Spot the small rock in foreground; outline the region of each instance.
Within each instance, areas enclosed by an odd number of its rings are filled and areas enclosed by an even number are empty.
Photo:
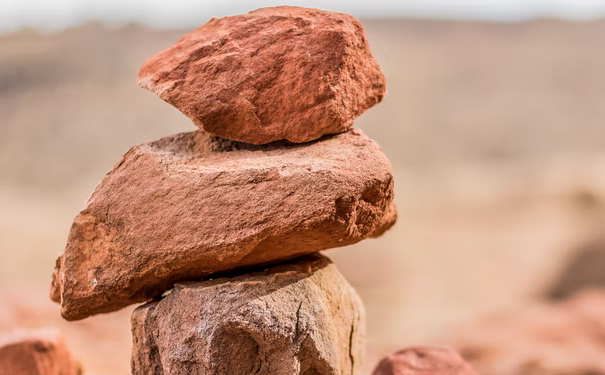
[[[417,346],[403,349],[384,358],[378,365],[372,375],[476,375],[476,372],[454,350],[447,348],[423,346]]]
[[[64,340],[56,329],[45,328],[34,330],[20,330],[0,336],[0,375],[81,375],[83,372],[78,362],[74,360],[68,349]]]
[[[132,316],[133,348],[132,375],[281,375],[358,374],[362,367],[365,320],[363,305],[357,294],[328,258],[316,253],[295,261],[271,267],[263,271],[201,282],[177,284],[170,294],[160,300],[148,303],[136,309]]]

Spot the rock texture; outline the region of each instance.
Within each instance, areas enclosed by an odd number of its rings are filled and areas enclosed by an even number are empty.
[[[0,337],[0,375],[82,375],[82,370],[79,364],[74,360],[67,347],[65,342],[56,329],[46,328],[45,329],[16,331]]]
[[[466,328],[460,334],[460,338],[455,340],[455,344],[462,356],[469,361],[481,375],[534,375],[538,374],[567,375],[605,375],[605,291],[585,291],[567,301],[556,303],[541,304],[514,312],[497,315]]]
[[[148,303],[136,309],[132,315],[133,335],[132,375],[245,375],[249,374],[278,375],[361,374],[365,328],[363,304],[353,289],[327,257],[314,254],[298,260],[258,272],[200,282],[177,284],[170,294],[161,300]]]
[[[476,375],[476,373],[467,362],[466,362],[453,350],[448,348],[421,346],[403,349],[382,359],[374,371],[372,375]]]
[[[377,238],[381,236],[395,225],[398,218],[398,215],[395,203],[393,202],[388,209],[380,223],[375,230],[371,233],[370,237]]]
[[[64,253],[57,259],[51,291],[52,299],[61,303],[63,316],[69,320],[81,319],[93,314],[113,311],[133,303],[145,301],[164,292],[179,281],[196,280],[215,273],[236,268],[273,262],[325,249],[353,244],[367,237],[379,228],[393,201],[393,178],[388,160],[377,145],[358,129],[302,145],[279,142],[259,147],[212,137],[201,131],[180,134],[132,148],[99,184],[87,202],[86,207],[74,220]]]
[[[385,94],[385,79],[370,51],[367,39],[361,23],[349,15],[318,10],[286,6],[260,9],[247,14],[211,20],[205,25],[186,35],[174,46],[159,53],[143,64],[138,79],[139,85],[152,91],[190,117],[197,126],[209,133],[233,140],[256,144],[264,144],[278,140],[304,142],[317,139],[323,135],[343,132],[353,126],[353,120],[367,109],[381,101]]]

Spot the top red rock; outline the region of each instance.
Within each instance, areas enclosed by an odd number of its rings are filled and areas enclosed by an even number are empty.
[[[233,140],[255,144],[264,144],[283,139],[293,142],[305,142],[319,138],[323,135],[343,132],[351,128],[354,119],[367,109],[381,101],[385,94],[385,79],[370,51],[366,36],[361,23],[350,15],[313,9],[286,6],[260,9],[247,14],[212,20],[198,29],[186,35],[175,45],[157,54],[144,63],[138,77],[139,85],[152,91],[190,117],[198,127],[214,135]]]

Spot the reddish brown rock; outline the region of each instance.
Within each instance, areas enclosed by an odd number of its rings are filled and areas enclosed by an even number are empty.
[[[379,227],[393,200],[393,178],[389,162],[379,147],[357,128],[347,132],[302,145],[281,142],[257,146],[212,137],[200,131],[180,134],[132,148],[96,188],[82,212],[75,218],[64,253],[57,260],[51,291],[52,298],[61,303],[63,316],[69,320],[81,319],[93,314],[113,311],[133,303],[142,302],[160,294],[179,281],[196,280],[215,273],[241,267],[268,263],[330,248],[350,245],[367,237]]]
[[[286,6],[260,9],[247,14],[212,20],[198,29],[186,35],[174,46],[159,53],[144,63],[138,77],[139,85],[150,90],[191,118],[197,126],[209,133],[233,140],[256,144],[264,144],[278,140],[304,142],[317,139],[323,135],[343,132],[353,126],[353,120],[367,109],[381,101],[385,94],[385,79],[370,51],[367,39],[361,23],[352,16],[320,10]]]
[[[0,375],[82,375],[82,370],[78,362],[74,360],[68,349],[64,340],[56,329],[46,328],[45,329],[16,331],[0,336]]]
[[[290,263],[279,265],[259,272],[195,283],[177,284],[170,294],[161,300],[148,303],[136,309],[132,317],[133,346],[132,375],[243,375],[247,374],[276,375],[359,374],[362,368],[364,346],[365,320],[363,304],[353,289],[328,258],[315,254]]]
[[[382,359],[374,371],[372,375],[476,375],[476,372],[454,350],[447,348],[421,346],[403,349]]]
[[[493,316],[464,329],[460,334],[460,338],[454,341],[461,355],[467,359],[481,375],[534,375],[538,374],[567,375],[605,375],[605,292],[601,291],[579,293],[573,298],[565,302],[539,304],[515,311]]]
[[[397,221],[398,215],[395,203],[393,202],[390,206],[388,210],[383,217],[383,218],[377,228],[371,233],[370,237],[377,238],[381,236],[393,227]]]

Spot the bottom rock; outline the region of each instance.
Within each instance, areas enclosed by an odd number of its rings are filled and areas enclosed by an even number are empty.
[[[435,347],[421,346],[416,347],[412,347],[401,350],[384,358],[378,365],[372,375],[476,375],[476,373],[453,349]]]
[[[43,328],[45,329],[16,331],[0,337],[0,375],[76,375],[83,374],[80,365],[74,360],[66,346],[65,342],[57,330],[49,328]]]
[[[365,315],[362,303],[357,294],[328,258],[315,254],[291,262],[267,268],[262,271],[200,282],[180,283],[163,299],[145,304],[134,311],[132,318],[133,345],[132,372],[137,375],[243,375],[247,374],[286,375],[361,374],[364,347]]]

